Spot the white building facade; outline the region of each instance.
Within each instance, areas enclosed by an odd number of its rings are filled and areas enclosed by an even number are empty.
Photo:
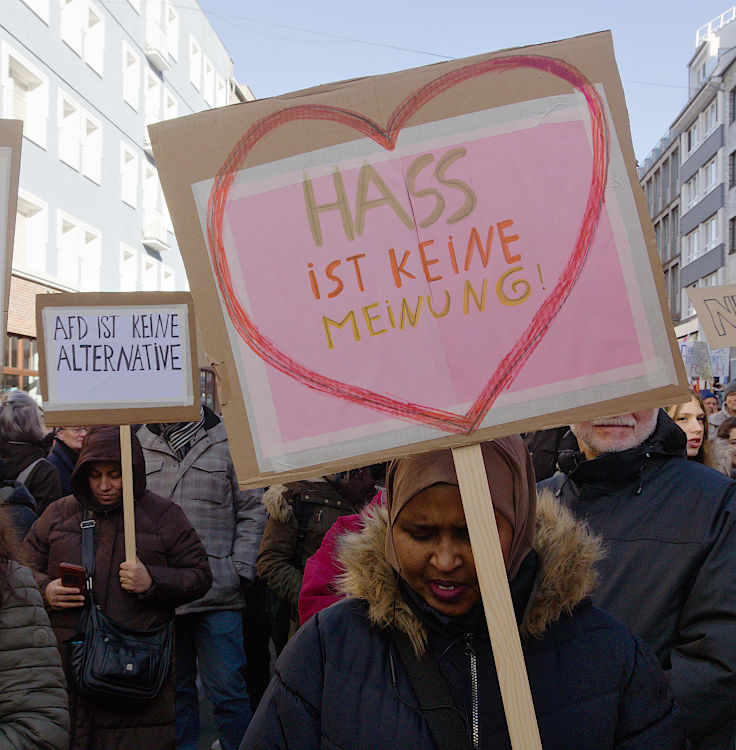
[[[253,98],[249,90],[234,81],[232,60],[195,0],[0,0],[0,117],[24,120],[24,132],[8,326],[8,341],[3,386],[34,390],[35,358],[34,295],[48,291],[94,291],[185,290],[188,285],[155,166],[146,128],[151,123]]]

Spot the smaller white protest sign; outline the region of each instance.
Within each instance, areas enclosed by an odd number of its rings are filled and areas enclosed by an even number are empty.
[[[40,370],[45,418],[47,425],[100,424],[128,424],[141,421],[183,421],[199,418],[196,341],[192,300],[188,293],[126,293],[56,294],[37,297],[37,328],[39,335]]]

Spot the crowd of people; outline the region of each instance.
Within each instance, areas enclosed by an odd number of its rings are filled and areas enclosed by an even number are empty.
[[[195,750],[201,746],[199,708],[203,697],[211,703],[218,748],[511,748],[511,744],[452,452],[435,451],[314,479],[245,491],[238,485],[222,418],[204,405],[196,422],[136,425],[131,432],[136,557],[126,556],[120,428],[114,426],[45,428],[40,409],[30,395],[14,390],[0,404],[0,748]],[[543,748],[733,750],[736,740],[736,490],[736,382],[724,388],[722,406],[713,391],[692,391],[690,402],[484,442],[481,449]],[[101,693],[80,678],[80,647],[89,631],[93,606],[127,633],[171,630],[174,645],[152,698]],[[122,655],[122,670],[146,672],[139,655]]]

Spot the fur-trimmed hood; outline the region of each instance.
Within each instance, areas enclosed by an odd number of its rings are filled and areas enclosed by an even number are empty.
[[[303,502],[314,503],[348,509],[348,512],[352,512],[352,503],[334,485],[324,478],[315,478],[315,479],[296,482],[285,485],[281,484],[270,486],[262,497],[262,502],[266,509],[269,517],[283,524],[287,524],[295,518],[293,506],[298,495]]]
[[[547,490],[538,495],[536,531],[534,545],[539,561],[536,581],[520,626],[521,639],[540,638],[549,625],[555,622],[564,614],[569,614],[578,603],[591,594],[597,583],[595,564],[602,556],[602,545],[583,522],[575,520],[570,512]],[[396,596],[395,572],[385,559],[385,540],[387,525],[387,512],[385,506],[374,506],[363,511],[364,529],[360,532],[344,534],[338,541],[338,552],[344,573],[339,578],[338,583],[341,593],[367,601],[371,624],[381,628],[395,626],[409,637],[418,656],[427,649],[427,632],[419,618],[402,598]]]

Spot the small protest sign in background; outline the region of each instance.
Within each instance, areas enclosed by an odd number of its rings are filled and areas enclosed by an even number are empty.
[[[0,363],[4,361],[4,353],[6,336],[13,248],[17,206],[22,139],[22,120],[0,120],[0,304],[2,332],[0,339]]]
[[[736,346],[736,284],[711,287],[700,287],[688,288],[687,292],[698,317],[699,324],[702,329],[711,348],[719,348]]]
[[[37,327],[39,340],[40,372],[45,421],[50,426],[67,426],[77,424],[125,424],[150,421],[183,421],[199,418],[199,398],[194,320],[191,296],[185,293],[85,293],[41,295],[37,297]]]

